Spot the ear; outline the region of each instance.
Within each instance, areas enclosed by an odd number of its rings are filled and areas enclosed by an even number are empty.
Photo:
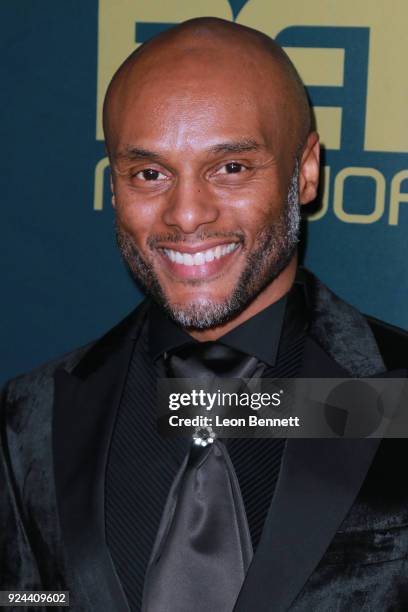
[[[116,205],[116,202],[114,190],[114,186],[113,182],[112,173],[110,173],[110,188],[112,195],[112,200],[111,198],[112,205],[115,209]]]
[[[308,136],[307,140],[303,148],[300,164],[299,185],[299,198],[300,204],[307,204],[316,198],[319,180],[319,172],[320,168],[319,164],[320,160],[320,152],[319,135],[315,132],[311,132]]]

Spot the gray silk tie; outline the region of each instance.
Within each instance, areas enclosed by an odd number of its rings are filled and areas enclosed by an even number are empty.
[[[251,540],[244,506],[238,481],[225,445],[217,438],[213,443],[202,446],[192,445],[170,489],[146,574],[143,598],[142,612],[232,612],[253,555]],[[256,359],[217,343],[210,342],[190,345],[170,357],[168,364],[168,374],[178,378],[213,378],[217,377],[248,378],[260,374],[260,367]]]

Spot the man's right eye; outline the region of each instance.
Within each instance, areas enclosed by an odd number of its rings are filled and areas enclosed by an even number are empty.
[[[157,170],[149,168],[145,169],[138,172],[134,175],[137,179],[144,181],[154,181],[166,179],[166,176],[162,173]]]

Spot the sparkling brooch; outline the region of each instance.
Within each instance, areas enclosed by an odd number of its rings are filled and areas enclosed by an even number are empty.
[[[194,444],[198,446],[204,447],[208,445],[213,443],[216,437],[216,435],[210,426],[205,427],[196,427],[195,432],[193,435]]]

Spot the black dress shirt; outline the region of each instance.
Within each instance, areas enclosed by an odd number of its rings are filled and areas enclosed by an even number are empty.
[[[132,612],[140,610],[145,572],[169,488],[192,441],[185,438],[164,439],[156,431],[155,381],[158,375],[163,375],[162,356],[166,353],[195,340],[166,316],[160,308],[152,303],[140,335],[135,341],[135,347],[118,413],[111,444],[106,476],[106,537],[116,570],[121,581]],[[308,317],[307,301],[303,287],[302,276],[298,276],[289,294],[217,340],[242,352],[255,356],[266,365],[264,377],[275,378],[296,376],[300,367]],[[279,474],[280,463],[285,443],[284,439],[252,439],[240,438],[227,440],[227,448],[237,475],[243,498],[253,545],[256,550]]]
[[[257,357],[261,361],[271,366],[275,366],[284,317],[287,295],[282,298],[218,339],[217,342],[224,344],[243,353]],[[149,314],[149,352],[155,362],[166,353],[179,348],[184,344],[197,342],[193,337],[171,320],[157,304],[153,302]]]

